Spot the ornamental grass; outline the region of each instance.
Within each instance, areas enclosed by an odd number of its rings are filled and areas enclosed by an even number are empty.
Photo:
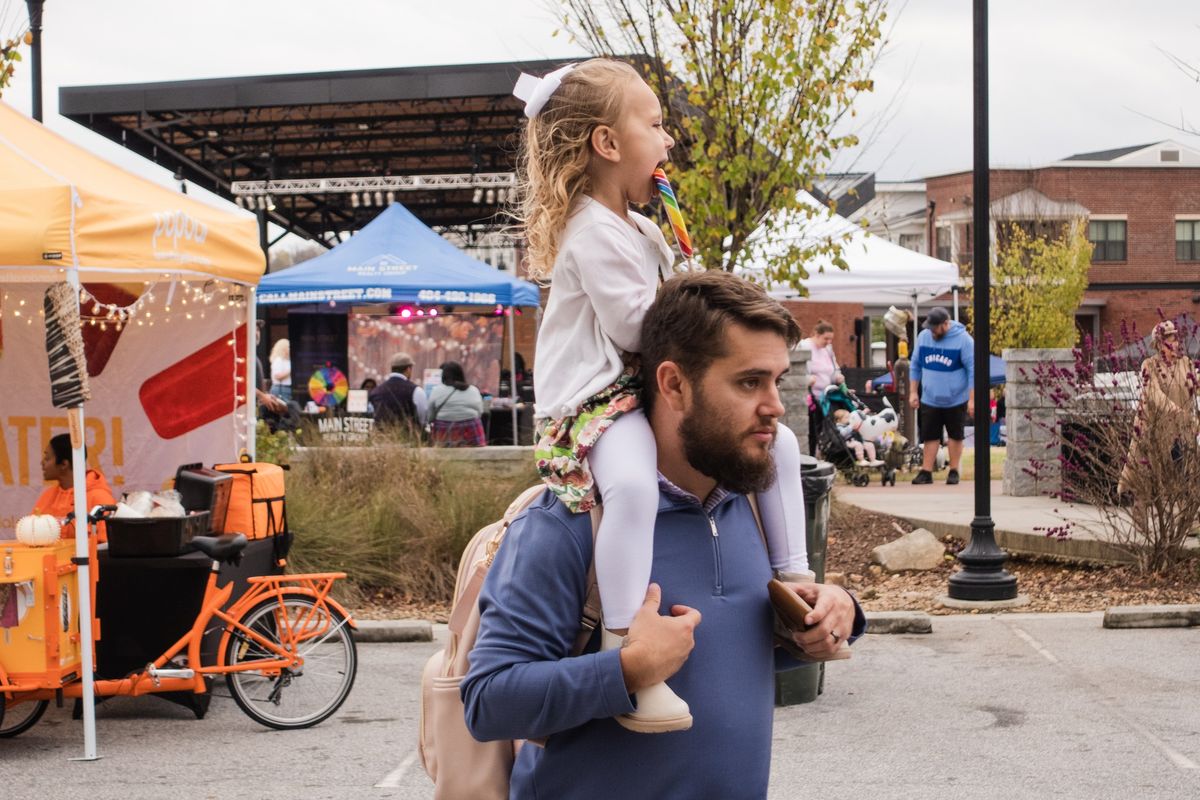
[[[350,602],[379,590],[411,604],[440,604],[451,600],[459,558],[467,542],[481,527],[500,518],[510,502],[524,489],[538,482],[531,453],[522,467],[503,462],[455,459],[453,453],[435,452],[398,441],[366,447],[340,446],[304,449],[292,455],[288,486],[288,517],[295,539],[289,559],[290,572],[342,571],[348,575],[342,598]]]

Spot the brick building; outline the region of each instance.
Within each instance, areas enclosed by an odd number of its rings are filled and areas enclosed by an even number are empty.
[[[991,220],[1018,223],[1034,231],[1049,232],[1072,219],[1086,218],[1094,249],[1088,289],[1076,319],[1080,331],[1097,336],[1105,331],[1119,337],[1122,322],[1135,324],[1143,336],[1159,319],[1159,315],[1200,315],[1200,151],[1170,141],[1075,155],[1040,168],[991,170]],[[971,263],[972,173],[968,171],[926,178],[928,253],[966,266]]]

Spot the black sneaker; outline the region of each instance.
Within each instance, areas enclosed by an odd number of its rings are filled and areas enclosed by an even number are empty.
[[[911,482],[915,485],[922,484],[933,484],[932,473],[921,469]]]
[[[954,469],[950,469],[947,476],[946,481],[946,485],[954,485],[959,483],[960,478],[958,470]]]

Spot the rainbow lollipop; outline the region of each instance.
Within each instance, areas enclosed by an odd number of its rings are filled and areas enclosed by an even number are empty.
[[[654,171],[653,177],[683,257],[690,267],[693,250],[684,220],[677,199],[664,171],[660,168]]]

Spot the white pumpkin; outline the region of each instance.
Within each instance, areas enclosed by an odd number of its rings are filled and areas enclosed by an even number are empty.
[[[61,529],[58,521],[53,515],[28,515],[19,520],[16,527],[16,537],[19,542],[32,546],[44,546],[53,544],[59,541]]]

